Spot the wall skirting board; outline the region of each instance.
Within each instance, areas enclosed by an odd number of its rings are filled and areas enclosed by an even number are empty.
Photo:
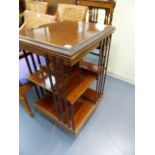
[[[116,30],[113,34],[109,59],[108,70],[109,75],[122,80],[128,82],[132,84],[135,84],[135,52],[134,33],[134,0],[127,0],[123,1],[121,0],[117,0],[116,3],[116,7],[114,11],[113,22],[113,26],[117,27],[116,28]]]
[[[120,80],[124,81],[133,85],[135,85],[135,81],[133,81],[129,79],[123,77],[112,73],[111,72],[107,72],[107,75]]]

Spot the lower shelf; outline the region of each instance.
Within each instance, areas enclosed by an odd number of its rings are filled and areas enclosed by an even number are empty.
[[[92,113],[95,109],[97,105],[98,104],[94,103],[87,99],[88,96],[87,91],[91,94],[93,94],[97,93],[94,90],[89,88],[85,93],[84,96],[83,96],[79,99],[75,105],[74,110],[74,116],[75,130],[72,129],[72,127],[68,127],[67,123],[65,123],[59,120],[57,116],[55,111],[54,106],[51,95],[47,95],[40,99],[35,105],[36,108],[42,113],[54,121],[59,125],[70,132],[76,135],[77,134],[78,134],[80,130],[84,125]],[[69,119],[70,124],[72,124],[72,120],[70,116]],[[64,113],[66,113],[65,110]],[[95,95],[91,95],[93,96]]]

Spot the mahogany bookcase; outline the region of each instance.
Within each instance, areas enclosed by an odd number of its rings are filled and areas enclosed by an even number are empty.
[[[35,66],[35,63],[33,63],[35,69],[28,77],[28,79],[42,89],[44,93],[38,97],[38,100],[35,104],[36,109],[56,123],[57,125],[75,135],[78,134],[81,129],[90,117],[98,105],[103,94],[106,76],[107,67],[110,48],[112,34],[115,29],[113,26],[106,26],[102,24],[79,22],[70,22],[64,21],[60,22],[52,21],[54,22],[33,28],[24,26],[20,29],[19,36],[19,41],[20,49],[27,52],[31,52],[32,56],[37,55],[39,66]],[[98,46],[100,46],[99,58],[98,59],[98,64],[94,64],[84,59],[85,56]],[[45,59],[45,63],[41,64],[39,60],[40,56]],[[95,82],[95,89],[91,88],[91,84]]]

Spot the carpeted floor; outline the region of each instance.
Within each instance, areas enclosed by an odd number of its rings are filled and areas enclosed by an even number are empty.
[[[134,119],[135,103],[134,99],[135,89],[133,85],[127,83],[120,80],[115,79],[111,77],[107,77],[104,98],[94,113],[78,136],[79,137],[74,137],[68,134],[59,128],[53,123],[47,119],[42,115],[38,112],[33,109],[34,118],[30,118],[25,111],[22,104],[19,105],[20,113],[19,112],[20,122],[19,134],[20,138],[20,155],[134,155],[134,129],[135,125]],[[28,92],[27,96],[32,107],[37,98],[36,99],[35,93],[33,88]]]

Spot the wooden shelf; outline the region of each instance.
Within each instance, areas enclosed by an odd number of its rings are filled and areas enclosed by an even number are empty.
[[[95,64],[89,61],[83,59],[83,60],[80,61],[80,68],[87,70],[96,74],[97,76],[98,70],[98,65]]]
[[[87,100],[85,96],[91,96],[91,99],[94,100],[94,97],[96,93],[95,90],[88,88],[85,93],[85,95],[80,97],[80,98],[76,103],[74,106],[74,115],[75,131],[71,128],[68,127],[67,124],[61,121],[59,121],[56,115],[55,108],[54,110],[54,105],[52,100],[52,96],[51,95],[47,95],[42,98],[38,101],[36,102],[35,106],[40,112],[44,114],[57,123],[67,130],[74,134],[77,134],[84,125],[96,107],[97,104],[94,103],[89,100]],[[72,124],[72,120],[70,116],[69,121],[70,119],[70,124]],[[64,113],[65,115],[65,110]]]
[[[95,104],[84,98],[80,98],[82,99],[79,99],[77,104],[81,105],[77,107],[79,108],[76,108],[75,111],[74,116],[75,126],[76,132],[78,132],[83,126],[88,119],[91,114],[96,106],[95,105]]]
[[[97,75],[98,73],[98,67],[101,67],[101,65],[99,65],[95,64],[90,61],[84,59],[80,61],[80,68],[83,69],[87,70]],[[102,72],[104,72],[107,68],[104,67],[104,70]],[[101,70],[99,71],[101,72]]]
[[[67,100],[70,104],[74,104],[79,98],[86,90],[92,83],[95,79],[96,81],[96,74],[93,73],[89,71],[84,69],[80,69],[80,72],[78,74],[76,73],[72,76],[66,77],[65,80],[66,84]],[[38,85],[51,92],[52,92],[50,85],[50,83],[48,75],[46,69],[41,69],[28,76],[28,79],[34,83]],[[52,77],[53,83],[56,84],[54,75]]]

